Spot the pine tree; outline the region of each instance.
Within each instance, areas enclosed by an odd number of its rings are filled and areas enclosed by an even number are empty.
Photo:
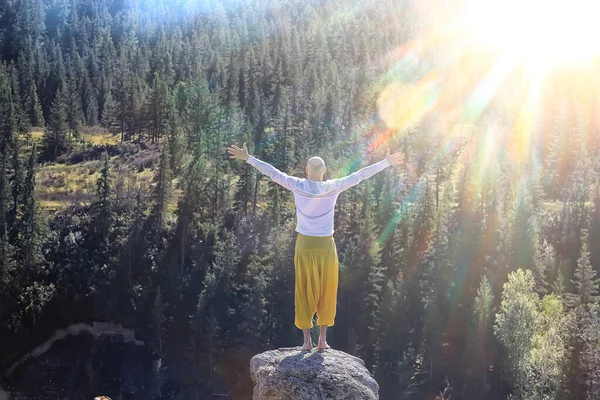
[[[30,102],[28,111],[29,113],[30,123],[32,126],[41,127],[45,126],[45,124],[42,107],[35,84],[32,83],[30,87],[29,98],[30,96]]]
[[[77,68],[78,88],[83,119],[88,126],[93,126],[97,123],[99,115],[98,102],[90,76],[84,62],[78,54],[75,55]]]
[[[477,295],[474,300],[473,308],[475,325],[480,329],[484,331],[490,327],[492,318],[492,307],[494,298],[489,281],[488,281],[487,277],[483,276],[480,281],[480,285],[477,291]]]
[[[215,259],[206,274],[206,284],[202,292],[201,297],[203,306],[210,305],[214,305],[219,317],[229,315],[228,308],[230,303],[228,299],[235,294],[235,282],[234,277],[236,273],[237,264],[240,259],[239,249],[236,244],[237,240],[234,234],[224,229],[222,233],[222,238],[216,238],[216,242],[214,247]]]
[[[579,378],[585,384],[586,399],[597,399],[600,395],[600,305],[596,304],[589,304],[585,306],[582,315],[578,336],[582,344],[579,358],[579,362],[582,374]]]
[[[5,153],[9,144],[12,140],[13,134],[16,134],[15,130],[14,109],[9,76],[4,71],[0,70],[0,153]]]
[[[8,216],[8,222],[10,227],[9,240],[13,245],[16,245],[19,234],[19,225],[18,221],[21,210],[24,182],[22,163],[20,156],[21,147],[18,141],[15,137],[11,146],[12,153],[11,158],[12,175],[10,181],[11,191],[10,195],[11,199]]]
[[[44,306],[50,302],[56,293],[56,286],[52,283],[45,285],[35,280],[34,282],[24,287],[21,291],[19,298],[21,304],[19,306],[31,316],[33,323],[33,327],[35,330],[37,316],[42,314],[44,310]]]
[[[102,157],[102,168],[100,172],[100,176],[97,181],[96,186],[96,201],[94,207],[94,218],[96,231],[98,235],[97,238],[103,243],[108,237],[109,230],[112,223],[112,212],[111,189],[111,184],[110,167],[108,154],[104,153]]]
[[[146,117],[152,143],[159,142],[160,137],[164,135],[168,128],[168,118],[167,118],[169,109],[168,100],[169,95],[167,83],[160,76],[158,72],[154,72],[154,76],[151,91],[146,108]]]
[[[18,69],[12,63],[9,68],[10,74],[11,85],[12,109],[12,113],[14,124],[14,131],[19,133],[23,133],[29,131],[29,119],[24,111],[22,107],[22,102],[20,94],[19,85]]]
[[[531,195],[530,188],[522,184],[517,193],[519,193],[513,212],[511,245],[509,257],[509,266],[512,270],[520,268],[534,269],[538,234],[536,228]]]
[[[102,115],[102,126],[110,132],[110,133],[115,134],[120,131],[118,122],[117,122],[116,118],[117,113],[116,109],[117,105],[114,100],[110,92],[106,95],[106,98]]]
[[[265,342],[274,347],[284,346],[288,343],[297,340],[298,330],[291,322],[294,314],[294,300],[293,295],[294,279],[294,269],[288,267],[293,264],[295,242],[294,223],[290,219],[286,224],[271,231],[267,239],[264,260],[269,262],[269,269],[265,268],[268,285],[264,293],[267,309],[265,327],[267,328]],[[239,230],[254,238],[256,234],[249,223],[241,222]],[[241,254],[251,251],[253,240],[242,242]]]
[[[164,313],[164,307],[160,285],[157,289],[154,299],[152,311],[151,316],[152,314],[151,328],[153,336],[152,340],[153,350],[157,356],[154,362],[155,374],[157,382],[157,395],[160,399],[161,395],[163,362],[163,341],[164,329],[163,325],[166,320]]]
[[[564,276],[559,268],[557,272],[557,275],[552,285],[551,291],[558,296],[560,296],[564,301],[565,293],[566,289]]]
[[[10,7],[14,7],[15,19],[13,28],[15,31],[13,46],[13,51],[22,49],[29,50],[38,46],[46,29],[45,20],[45,6],[43,0],[26,1],[16,2]]]
[[[171,55],[167,50],[162,57],[161,64],[158,68],[158,73],[163,77],[165,82],[168,87],[173,86],[174,82],[174,78],[175,72],[173,68],[173,63]]]
[[[81,90],[82,103],[83,111],[86,123],[89,126],[93,126],[97,124],[99,120],[99,108],[97,99],[92,85],[88,76],[85,71],[84,73],[81,85],[82,85]]]
[[[152,313],[152,329],[153,335],[152,344],[153,352],[161,358],[163,353],[163,325],[166,320],[164,313],[164,305],[161,291],[161,287],[159,286],[156,291],[153,304]]]
[[[179,82],[173,90],[173,98],[172,105],[174,108],[174,112],[178,119],[182,119],[185,114],[187,107],[188,97],[189,93],[184,82]],[[174,121],[173,120],[173,115],[170,116],[170,122]]]
[[[380,305],[384,280],[383,269],[381,265],[381,250],[377,242],[372,209],[367,205],[373,203],[369,201],[371,194],[370,188],[367,184],[363,189],[362,201],[359,203],[364,205],[359,219],[355,222],[357,229],[341,259],[341,263],[347,270],[340,274],[345,277],[340,283],[340,292],[348,294],[339,298],[340,303],[347,303],[344,308],[351,310],[351,315],[346,315],[348,327],[356,329],[360,346],[359,353],[370,370],[377,364],[378,337],[377,333],[381,322]]]
[[[543,295],[548,292],[548,275],[556,269],[556,258],[553,246],[544,241],[540,248],[537,249],[535,260],[534,276],[536,283],[536,290],[539,294]]]
[[[197,337],[201,338],[198,346],[203,350],[199,350],[196,364],[204,367],[203,369],[204,375],[211,379],[214,373],[214,369],[217,359],[217,355],[221,347],[220,340],[221,327],[217,318],[214,306],[210,306],[206,317],[202,317],[198,314],[196,314],[197,318],[204,320],[199,325]]]
[[[93,296],[95,312],[103,318],[107,318],[115,313],[118,300],[116,293],[110,293],[116,291],[117,287],[111,283],[111,279],[117,272],[115,259],[121,246],[121,238],[115,234],[114,225],[115,218],[111,196],[111,180],[109,159],[107,154],[103,153],[101,162],[102,166],[99,177],[96,182],[96,196],[90,207],[90,212],[86,221],[85,240],[86,238],[85,249],[87,253],[85,262],[90,263],[88,267],[93,273],[93,278],[89,284],[94,288]]]
[[[98,102],[99,118],[102,123],[105,119],[105,114],[108,97],[113,95],[111,94],[112,87],[112,79],[110,73],[105,69],[104,69],[99,73],[98,82],[94,84],[94,89],[97,94]]]
[[[589,227],[589,239],[590,243],[598,243],[600,240],[600,186],[596,185],[594,192],[593,199],[593,209],[590,216]],[[596,246],[590,246],[590,261],[593,266],[600,265],[600,249]]]
[[[62,91],[59,89],[56,93],[51,107],[49,124],[44,135],[44,143],[45,147],[44,152],[47,158],[52,160],[65,151],[69,146],[69,141],[67,135],[68,127],[66,119],[67,118],[65,109],[66,107]]]
[[[182,180],[183,194],[177,208],[177,225],[175,229],[173,241],[177,246],[177,250],[174,251],[173,263],[177,263],[177,267],[172,269],[177,272],[176,276],[178,280],[183,279],[186,272],[186,267],[194,263],[195,252],[200,251],[204,248],[202,244],[198,243],[197,237],[200,233],[200,227],[203,213],[202,212],[207,203],[204,189],[205,181],[205,159],[199,155],[195,155],[184,171]]]
[[[145,246],[144,223],[147,217],[145,213],[146,205],[143,200],[140,191],[138,191],[136,197],[127,239],[126,249],[122,255],[123,263],[127,271],[127,278],[128,288],[132,288],[134,282],[142,282],[146,280],[140,278],[136,267],[144,262]]]
[[[0,288],[4,289],[3,286],[6,269],[10,262],[9,257],[9,246],[8,233],[9,229],[7,216],[9,211],[10,195],[9,190],[10,186],[7,176],[7,154],[3,152],[0,152]],[[2,312],[0,309],[0,315]]]
[[[494,297],[491,286],[486,276],[482,276],[473,305],[473,318],[476,343],[476,351],[479,369],[483,379],[484,388],[487,388],[488,382],[488,373],[490,360],[488,359],[489,337],[491,333]]]
[[[377,363],[374,373],[377,381],[381,382],[380,391],[380,397],[392,397],[405,390],[414,376],[411,363],[415,361],[408,354],[410,350],[410,332],[412,328],[407,321],[407,304],[405,284],[398,276],[396,279],[388,281],[383,294],[381,306],[382,310],[380,336]]]
[[[249,210],[251,203],[253,189],[256,185],[257,180],[261,179],[261,177],[251,169],[253,168],[245,163],[239,166],[243,170],[236,173],[239,177],[236,185],[237,189],[234,198],[234,202],[233,206],[235,211],[238,212],[245,217],[249,217],[251,214]],[[245,140],[249,149],[253,148],[253,143],[249,140]]]
[[[217,118],[215,101],[209,90],[205,80],[201,77],[193,81],[189,88],[187,99],[187,107],[185,113],[185,122],[188,127],[188,143],[199,143],[205,150],[208,147],[206,143],[209,138],[209,133],[213,127]]]
[[[583,304],[588,304],[598,302],[600,298],[600,278],[596,278],[596,271],[592,268],[589,257],[588,242],[587,233],[584,233],[581,238],[582,246],[580,255],[577,261],[577,267],[574,273],[574,277],[571,281],[573,285],[575,292],[574,294],[567,294],[567,304],[571,307],[576,307]]]
[[[210,378],[213,374],[216,361],[216,357],[222,347],[220,337],[226,335],[227,331],[237,325],[231,321],[234,319],[239,321],[239,317],[232,307],[236,303],[232,302],[237,297],[239,288],[236,286],[235,277],[237,266],[240,259],[239,249],[235,235],[231,232],[223,230],[222,237],[215,237],[216,241],[214,248],[214,261],[207,270],[204,282],[204,287],[200,294],[196,314],[197,335],[202,338],[199,346],[205,356],[204,360],[208,359],[208,369],[207,374]]]
[[[243,314],[244,312],[243,322],[241,325],[243,339],[253,351],[259,351],[263,349],[267,343],[268,333],[266,324],[267,320],[266,300],[265,296],[269,283],[269,275],[262,260],[256,256],[251,259],[247,268],[246,279],[247,288],[244,297]]]
[[[140,97],[136,91],[135,86],[137,82],[135,74],[129,69],[128,52],[133,50],[127,46],[134,44],[128,43],[122,45],[117,59],[116,64],[113,86],[111,93],[115,104],[114,107],[110,107],[108,93],[106,94],[103,112],[103,121],[105,125],[113,121],[117,129],[116,132],[120,133],[122,141],[133,139],[133,135],[136,127],[134,122],[137,116],[137,107],[140,103]]]
[[[67,81],[63,94],[64,98],[64,105],[65,121],[67,128],[67,143],[70,143],[73,137],[79,133],[81,123],[83,119],[83,115],[80,92],[79,91],[78,83],[74,76],[71,76]]]
[[[167,142],[168,150],[170,157],[170,163],[169,167],[174,175],[178,176],[181,172],[183,164],[183,159],[185,152],[185,146],[183,132],[180,119],[177,115],[177,111],[172,106],[169,118],[169,126]]]
[[[36,194],[35,191],[35,177],[36,153],[34,147],[29,158],[23,189],[21,218],[19,222],[20,239],[20,247],[19,258],[27,268],[32,268],[37,262],[41,256],[39,252],[40,248],[40,241],[37,215],[38,215]]]
[[[171,186],[170,156],[168,147],[166,144],[162,146],[162,152],[160,160],[159,169],[156,178],[156,183],[154,195],[154,208],[152,213],[155,223],[156,235],[155,239],[158,240],[164,227],[165,215],[167,212],[167,207],[170,201]]]

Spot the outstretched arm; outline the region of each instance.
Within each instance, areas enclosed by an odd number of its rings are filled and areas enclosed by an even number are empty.
[[[294,190],[297,186],[299,179],[288,175],[280,171],[276,168],[267,163],[260,160],[250,155],[249,154],[245,142],[242,149],[234,145],[227,149],[230,154],[230,158],[238,158],[244,160],[248,163],[280,185],[289,190]]]
[[[363,168],[343,178],[333,180],[334,184],[339,191],[342,192],[358,184],[363,180],[367,179],[391,165],[398,165],[404,162],[403,155],[399,152],[391,155],[389,150],[388,150],[384,159],[379,162]]]

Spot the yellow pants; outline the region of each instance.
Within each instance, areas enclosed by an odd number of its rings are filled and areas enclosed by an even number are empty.
[[[333,326],[336,312],[338,280],[338,273],[339,269],[337,251],[333,236],[320,237],[308,236],[298,233],[296,241],[294,262],[295,266],[295,325],[300,329],[311,329],[313,317],[316,313],[318,318],[317,325]]]

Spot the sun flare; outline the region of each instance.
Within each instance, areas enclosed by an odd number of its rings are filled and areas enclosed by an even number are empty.
[[[569,1],[559,0],[479,0],[470,2],[464,9],[463,18],[460,24],[472,33],[476,43],[498,51],[508,56],[535,64],[569,64],[585,62],[600,56],[600,26],[597,22],[597,18],[600,13],[600,2],[593,0],[573,0]]]

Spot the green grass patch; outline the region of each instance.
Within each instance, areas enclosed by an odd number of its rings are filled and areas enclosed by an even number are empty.
[[[116,144],[121,141],[119,135],[114,135],[108,132],[104,129],[99,127],[94,127],[92,128],[84,128],[79,136],[85,142],[95,146],[106,145],[112,145]]]
[[[90,147],[91,146],[113,145],[120,142],[120,136],[112,134],[100,127],[83,127],[80,133],[73,137],[73,144],[74,148],[78,148],[82,146]],[[45,132],[45,128],[41,127],[33,127],[28,138],[32,142],[37,144],[42,143]]]
[[[31,131],[30,136],[32,141],[37,142],[41,142],[43,138],[44,134],[44,129],[42,128],[33,128],[35,129]]]
[[[68,163],[64,160],[54,163],[40,164],[36,174],[36,188],[37,196],[41,210],[49,212],[59,211],[75,204],[88,204],[94,201],[98,181],[102,167],[102,161],[98,159],[88,161],[81,157],[82,161],[71,164],[76,158],[68,158]],[[151,203],[150,197],[154,190],[153,184],[157,170],[159,151],[155,147],[144,150],[129,152],[111,157],[110,162],[110,177],[113,196],[122,199],[134,199],[140,189],[143,196]],[[90,150],[100,146],[117,144],[121,141],[119,135],[113,135],[100,128],[84,128],[73,143],[73,151]],[[170,219],[174,218],[182,193],[179,183],[179,178],[172,181],[171,199],[166,209]],[[44,133],[43,129],[34,129],[30,134],[23,138],[25,143],[30,144],[42,141]]]
[[[85,199],[89,198],[94,195],[97,180],[100,175],[101,161],[91,161],[74,165],[58,164],[51,164],[41,167],[36,174],[36,188],[40,204],[44,202],[48,202],[55,206],[57,202],[68,203],[72,198],[77,197]]]
[[[52,200],[40,200],[39,203],[40,210],[44,212],[54,212],[64,208],[66,204],[66,203],[62,201]]]
[[[40,167],[36,175],[36,190],[41,210],[51,212],[63,209],[76,201],[87,203],[94,201],[96,186],[102,167],[102,162],[97,160],[73,164],[48,164]],[[153,190],[150,185],[154,182],[156,171],[152,168],[147,168],[141,171],[133,166],[123,163],[118,156],[111,158],[111,185],[114,196],[117,192],[117,185],[121,188],[120,196],[133,197],[133,193],[128,194],[121,192],[131,187],[134,193],[139,188],[149,195]],[[182,194],[181,190],[177,188],[177,180],[174,180],[171,195],[171,201],[167,208],[168,213],[174,214]]]

